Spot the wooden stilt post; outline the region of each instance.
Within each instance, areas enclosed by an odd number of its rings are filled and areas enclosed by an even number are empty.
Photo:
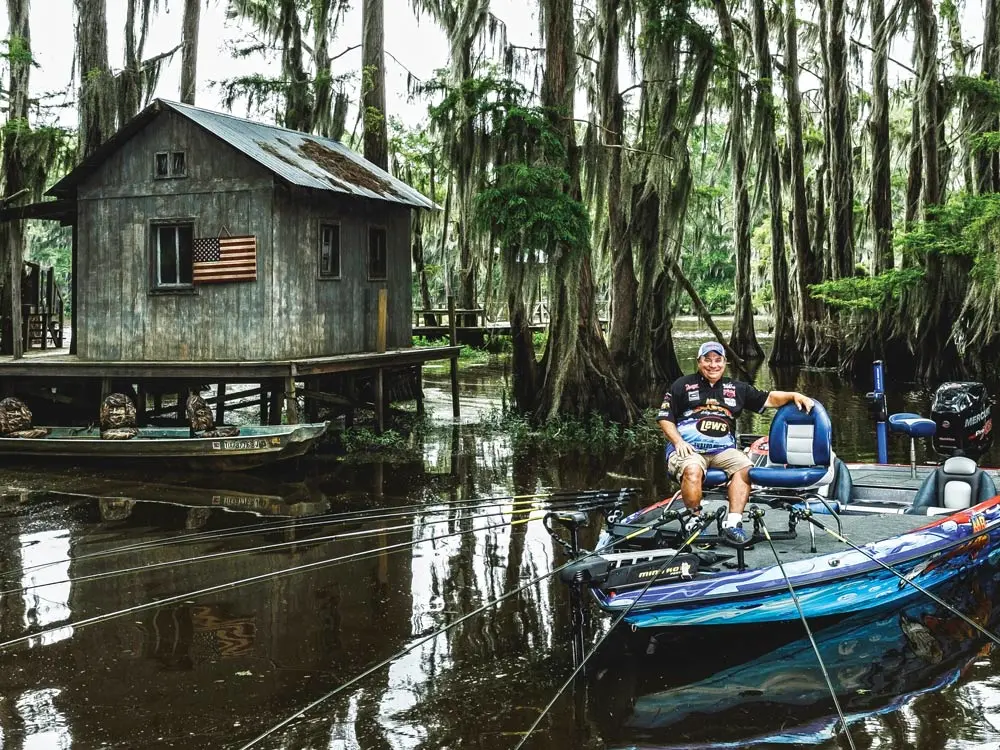
[[[458,379],[458,356],[453,356],[450,360],[450,371],[452,395],[453,415],[456,419],[460,417],[460,409]],[[457,346],[457,330],[455,306],[455,300],[454,295],[448,295],[448,301],[450,340],[451,346]]]
[[[146,389],[144,383],[139,383],[137,386],[137,425],[141,427],[145,426],[147,422],[147,402]]]
[[[384,379],[382,367],[376,370],[374,404],[377,422],[377,431],[380,435],[384,431],[385,425]]]
[[[178,423],[182,425],[187,422],[186,413],[186,405],[189,389],[183,385],[178,387],[177,394],[176,414]]]
[[[217,396],[215,420],[217,425],[224,425],[225,413],[226,385],[224,381],[217,384]]]
[[[349,428],[353,427],[355,419],[355,406],[357,402],[357,392],[355,376],[352,374],[345,375],[345,394],[351,405],[347,409],[345,413],[345,428]]]
[[[259,406],[260,420],[260,424],[263,426],[269,424],[268,407],[269,402],[268,393],[265,380],[260,382],[260,402]]]
[[[281,424],[284,387],[284,380],[280,379],[276,381],[272,380],[270,388],[270,395],[268,409],[268,419],[270,424]]]
[[[387,290],[381,287],[378,291],[377,326],[376,337],[376,351],[382,353],[386,351],[387,341]]]
[[[111,393],[111,379],[106,377],[101,379],[101,402]]]
[[[298,406],[296,394],[296,366],[294,363],[290,365],[290,372],[288,377],[286,378],[284,392],[285,396],[286,424],[297,424],[299,421]]]

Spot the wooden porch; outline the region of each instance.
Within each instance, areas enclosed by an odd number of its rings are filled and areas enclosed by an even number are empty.
[[[64,349],[26,350],[23,357],[0,356],[0,388],[4,395],[16,395],[38,401],[91,408],[95,419],[99,400],[108,393],[123,389],[135,393],[140,423],[174,413],[183,421],[183,398],[179,397],[190,388],[200,389],[206,385],[215,385],[217,394],[205,400],[216,407],[216,422],[223,423],[227,409],[258,406],[262,424],[295,423],[301,420],[298,398],[303,398],[306,419],[313,422],[320,406],[332,407],[344,413],[349,424],[355,409],[369,405],[374,409],[380,430],[384,427],[387,406],[392,394],[386,391],[388,378],[401,377],[415,379],[413,395],[422,414],[421,368],[428,361],[450,360],[454,372],[461,346],[439,346],[272,361],[98,361],[81,359]],[[459,416],[457,384],[453,377],[453,414]],[[164,406],[164,396],[179,395],[174,405]],[[226,390],[233,385],[244,386],[237,390]]]

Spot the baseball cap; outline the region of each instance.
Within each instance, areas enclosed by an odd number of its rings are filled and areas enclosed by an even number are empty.
[[[697,358],[699,359],[712,352],[716,353],[725,358],[725,350],[721,343],[714,341],[708,341],[701,344],[698,351]]]

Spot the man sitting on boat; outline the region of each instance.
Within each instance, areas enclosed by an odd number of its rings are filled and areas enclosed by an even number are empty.
[[[793,401],[798,408],[810,412],[813,406],[813,400],[798,392],[762,391],[747,383],[723,376],[726,364],[724,347],[716,341],[707,341],[699,347],[697,358],[698,373],[677,379],[666,392],[656,419],[668,442],[666,453],[668,471],[677,478],[681,486],[681,496],[685,506],[696,514],[701,510],[702,484],[708,468],[720,469],[727,474],[729,511],[723,523],[723,535],[735,544],[745,544],[752,536],[742,528],[742,515],[751,487],[747,474],[752,462],[735,445],[735,420],[745,408],[761,413],[767,407],[776,408]]]

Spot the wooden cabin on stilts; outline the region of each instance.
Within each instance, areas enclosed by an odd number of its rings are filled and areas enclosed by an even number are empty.
[[[33,333],[25,342],[25,356],[0,357],[0,390],[27,399],[38,418],[67,424],[94,421],[102,395],[116,390],[135,398],[140,422],[175,414],[182,419],[187,391],[213,387],[217,423],[224,421],[227,409],[254,405],[263,424],[275,424],[317,418],[319,410],[345,414],[349,421],[358,407],[373,407],[381,428],[389,399],[415,399],[422,410],[421,367],[427,361],[458,358],[459,347],[412,347],[410,231],[411,211],[437,209],[432,201],[336,141],[168,101],[156,100],[47,192],[54,200],[23,206],[0,206],[0,220],[50,219],[72,227],[71,338],[58,340]],[[12,321],[33,313],[20,309],[1,313]],[[50,311],[45,330],[54,330]]]

